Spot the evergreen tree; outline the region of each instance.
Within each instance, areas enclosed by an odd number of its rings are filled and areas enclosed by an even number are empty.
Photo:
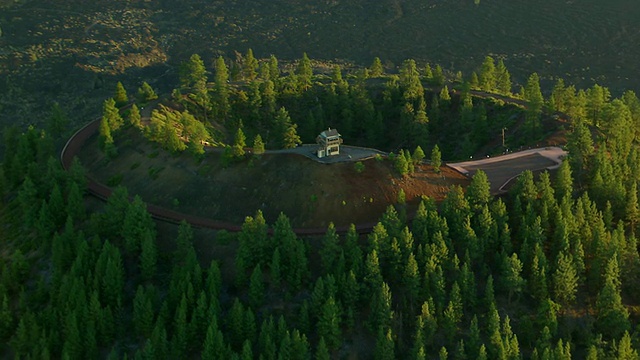
[[[526,113],[526,118],[525,122],[528,133],[531,139],[537,139],[541,134],[542,129],[541,128],[540,117],[544,103],[544,99],[541,92],[538,74],[534,72],[529,78],[526,85],[524,93],[524,99],[529,104]]]
[[[640,208],[638,203],[637,188],[637,182],[633,181],[630,188],[627,192],[626,200],[625,213],[626,219],[629,223],[631,228],[634,232],[637,224],[640,219]]]
[[[310,60],[305,52],[301,60],[299,60],[296,71],[296,75],[297,88],[301,91],[305,91],[311,87],[312,81],[313,72]]]
[[[66,129],[69,120],[67,115],[57,102],[55,102],[52,107],[50,115],[47,122],[47,132],[54,138],[58,138]],[[6,161],[10,158],[6,156],[5,161]]]
[[[156,246],[154,237],[149,229],[143,233],[141,243],[140,266],[140,270],[142,279],[148,281],[152,280],[154,278],[156,271],[157,258],[158,258]]]
[[[371,303],[370,328],[373,331],[377,331],[377,329],[388,329],[394,316],[392,309],[392,298],[389,286],[383,281],[382,284],[374,295]]]
[[[258,62],[254,56],[252,49],[248,49],[247,53],[243,60],[242,68],[243,76],[245,80],[252,81],[256,78],[257,74],[258,66]]]
[[[441,161],[441,155],[440,150],[437,144],[436,144],[432,150],[431,155],[431,164],[433,168],[436,173],[440,173]]]
[[[554,187],[555,191],[558,201],[560,201],[566,196],[571,196],[573,191],[573,184],[572,173],[569,161],[563,161],[558,170],[556,174]]]
[[[282,279],[280,253],[277,247],[275,251],[274,251],[270,265],[270,276],[272,284],[276,287],[278,287]]]
[[[0,305],[0,341],[6,341],[13,332],[14,321],[11,309],[9,306],[9,300],[6,293],[2,295],[2,302]]]
[[[626,330],[623,336],[618,344],[617,349],[617,354],[616,360],[636,360],[640,359],[638,352],[634,349],[631,341],[631,337]]]
[[[243,132],[241,126],[237,131],[234,138],[233,149],[233,156],[237,158],[243,157],[245,153],[244,147],[245,149],[246,145],[246,138]]]
[[[268,68],[269,66],[269,72],[270,76],[269,77],[271,81],[278,81],[280,77],[280,71],[277,58],[273,55],[271,55],[269,61]]]
[[[154,311],[150,295],[142,286],[138,286],[133,303],[133,322],[138,335],[145,338],[149,338],[151,336],[154,326],[153,319],[154,321]]]
[[[113,98],[108,98],[110,99],[105,100],[103,106],[103,111],[102,122],[106,123],[110,131],[113,132],[117,130],[122,126],[124,122],[120,114],[115,101]],[[107,137],[106,133],[101,135]]]
[[[128,117],[129,123],[133,126],[137,128],[142,129],[141,119],[141,115],[139,109],[136,104],[133,104],[130,109]]]
[[[382,76],[384,72],[384,70],[381,61],[379,57],[375,57],[371,66],[369,69],[369,73],[370,77],[375,78]]]
[[[392,329],[380,327],[377,333],[378,333],[374,355],[374,360],[394,360],[395,358],[394,343],[391,330]]]
[[[479,209],[483,206],[488,204],[491,198],[490,189],[490,184],[487,176],[485,172],[479,169],[475,173],[472,178],[471,183],[467,189],[466,196],[470,204],[473,209]]]
[[[496,72],[496,85],[495,89],[498,93],[506,95],[511,95],[511,90],[512,86],[510,74],[505,65],[502,59],[500,59],[497,64],[495,74]]]
[[[563,307],[569,307],[574,302],[578,288],[578,277],[573,262],[572,256],[561,252],[558,256],[556,263],[557,263],[557,267],[553,277],[554,287],[555,301]]]
[[[425,154],[422,148],[418,145],[414,151],[413,155],[412,156],[412,160],[415,165],[420,164],[425,157]]]
[[[331,295],[322,307],[321,314],[317,324],[318,334],[321,338],[326,339],[326,344],[329,349],[337,349],[342,342],[340,326],[340,322],[341,314],[339,306],[336,303],[333,297]]]
[[[127,94],[127,93],[122,83],[120,81],[116,84],[116,88],[114,96],[115,104],[118,108],[122,107],[127,104],[128,104],[129,100]]]
[[[489,56],[486,56],[482,64],[479,75],[479,85],[482,90],[486,92],[493,92],[496,88],[497,80],[497,76],[495,66],[495,62],[493,58]]]
[[[258,156],[264,154],[265,150],[265,147],[262,138],[258,133],[254,139],[252,149],[253,147],[253,154]]]
[[[604,285],[598,295],[596,303],[596,309],[597,313],[596,320],[596,327],[601,334],[611,338],[620,338],[624,332],[628,330],[630,326],[628,321],[629,313],[622,303],[620,292],[620,285],[619,272],[617,259],[614,255],[608,262],[604,278]]]
[[[510,304],[512,298],[513,293],[519,294],[522,290],[525,284],[525,280],[521,276],[523,266],[516,253],[513,253],[511,257],[506,257],[504,264],[503,279],[504,283],[503,285],[508,292],[508,300]]]
[[[254,269],[252,274],[250,278],[249,290],[249,294],[250,304],[253,309],[258,310],[261,306],[264,300],[264,286],[262,278],[262,271],[259,263]]]
[[[155,225],[149,213],[147,212],[146,205],[138,195],[136,195],[132,203],[127,208],[122,226],[122,235],[125,241],[125,248],[128,254],[133,255],[137,255],[141,248],[142,242],[145,236],[149,236],[155,239]]]
[[[328,227],[325,235],[323,239],[323,243],[322,247],[320,251],[321,262],[325,273],[331,273],[336,274],[336,268],[340,256],[341,250],[339,242],[339,238],[336,232],[335,227],[331,222]],[[325,339],[329,342],[329,338]]]
[[[275,117],[275,121],[276,125],[278,146],[285,149],[294,148],[301,143],[300,137],[297,134],[297,125],[292,123],[288,111],[283,107],[278,110],[278,111]]]
[[[216,60],[215,65],[215,75],[214,79],[215,87],[215,91],[213,95],[216,110],[218,115],[224,119],[230,110],[229,91],[229,87],[228,83],[229,79],[229,73],[223,57],[219,56]]]
[[[316,351],[315,359],[318,360],[330,360],[331,358],[329,352],[329,350],[323,337],[321,337],[318,344]]]
[[[143,82],[139,88],[138,87],[137,97],[137,101],[141,103],[141,104],[145,104],[149,102],[150,101],[158,99],[158,96],[155,91],[147,82]]]
[[[198,54],[192,54],[188,61],[183,62],[180,66],[179,73],[181,86],[188,88],[196,87],[200,83],[206,84],[206,69],[203,62],[201,58]]]

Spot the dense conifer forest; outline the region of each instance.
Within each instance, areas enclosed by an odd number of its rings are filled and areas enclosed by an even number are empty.
[[[191,151],[196,158],[206,156],[203,142],[228,149],[229,161],[248,161],[247,143],[255,149],[285,148],[312,141],[320,130],[335,126],[355,143],[396,152],[411,163],[403,148],[433,160],[466,158],[479,152],[505,127],[517,128],[508,146],[533,145],[553,131],[553,113],[566,117],[567,143],[568,157],[554,174],[524,172],[506,196],[491,197],[487,176],[479,170],[466,189],[454,185],[442,203],[424,197],[414,217],[405,212],[401,202],[388,208],[370,234],[360,236],[353,227],[344,235],[329,226],[324,237],[297,237],[285,213],[268,225],[259,210],[247,217],[239,233],[217,232],[208,245],[233,244],[233,258],[199,250],[195,232],[186,222],[176,226],[174,237],[159,232],[143,201],[120,186],[104,204],[88,199],[85,171],[77,160],[67,172],[60,167],[58,147],[66,140],[65,113],[55,106],[45,129],[6,129],[0,183],[0,274],[0,356],[11,358],[206,359],[579,359],[637,359],[640,294],[640,258],[635,234],[640,224],[640,206],[638,202],[640,102],[631,90],[616,99],[602,86],[581,90],[559,80],[545,99],[536,73],[522,86],[514,86],[503,63],[488,57],[471,76],[444,73],[440,66],[405,61],[397,72],[383,68],[378,58],[369,67],[343,73],[339,67],[320,69],[305,55],[284,73],[276,58],[256,60],[250,50],[238,62],[218,58],[215,69],[207,69],[197,54],[182,64],[179,83],[172,94],[160,98],[146,82],[133,96],[120,83],[103,107],[99,142],[112,161],[119,161],[114,139],[133,126],[170,152]],[[141,109],[158,100],[159,104],[145,120]],[[396,176],[412,176],[407,170]]]

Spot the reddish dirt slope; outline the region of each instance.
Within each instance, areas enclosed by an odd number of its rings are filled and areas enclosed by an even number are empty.
[[[389,204],[396,203],[400,189],[404,189],[408,203],[409,214],[415,208],[421,195],[431,196],[439,200],[443,198],[451,184],[467,185],[469,180],[461,174],[444,166],[441,174],[437,174],[427,165],[419,166],[413,175],[403,178],[394,174],[391,163],[387,160],[364,160],[365,170],[361,173],[357,173],[352,162],[332,164],[321,164],[299,155],[285,154],[263,155],[260,159],[246,160],[223,167],[218,153],[211,153],[199,164],[188,155],[174,156],[156,148],[133,131],[123,135],[131,140],[118,143],[119,156],[108,163],[98,150],[95,138],[88,142],[80,155],[80,160],[88,169],[90,175],[100,182],[113,184],[119,181],[129,189],[130,194],[139,194],[145,201],[180,212],[240,225],[247,215],[253,215],[258,209],[262,210],[268,222],[272,223],[282,211],[291,219],[292,226],[306,228],[323,228],[333,221],[338,227],[352,223],[361,224],[375,223]]]

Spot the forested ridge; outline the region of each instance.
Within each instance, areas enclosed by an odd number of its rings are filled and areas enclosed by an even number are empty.
[[[533,74],[518,96],[525,100],[521,130],[532,142],[545,136],[541,118],[551,110],[569,115],[568,158],[554,174],[524,172],[506,197],[492,198],[485,173],[478,171],[467,189],[453,186],[442,204],[425,197],[410,222],[401,202],[389,207],[369,236],[358,236],[354,228],[342,237],[330,225],[322,238],[300,238],[294,234],[285,213],[268,225],[259,211],[246,219],[239,234],[217,233],[211,244],[236,243],[234,260],[215,256],[207,259],[194,245],[194,231],[185,223],[181,224],[169,250],[160,247],[158,231],[142,200],[119,186],[104,205],[87,207],[85,171],[78,162],[63,172],[56,155],[56,134],[63,133],[64,114],[54,111],[47,130],[12,128],[5,132],[5,152],[0,179],[1,207],[0,352],[5,358],[78,358],[329,359],[333,358],[438,359],[637,359],[640,258],[635,234],[640,218],[637,190],[640,173],[638,154],[640,103],[631,91],[614,100],[603,86],[580,91],[559,81],[545,100]],[[135,125],[170,151],[188,150],[203,157],[202,140],[228,147],[232,161],[247,161],[248,154],[240,154],[242,137],[264,139],[267,148],[295,146],[294,135],[305,139],[335,119],[346,133],[370,146],[442,148],[445,155],[463,157],[477,149],[460,147],[455,130],[467,131],[483,117],[471,116],[485,103],[464,93],[473,88],[511,94],[512,86],[500,88],[488,59],[467,81],[459,81],[461,97],[450,117],[433,116],[450,93],[442,91],[426,102],[422,81],[432,81],[441,89],[446,81],[407,61],[396,78],[378,71],[377,63],[342,83],[339,68],[324,86],[304,56],[296,70],[286,76],[265,74],[278,71],[277,61],[245,61],[237,74],[238,87],[227,82],[224,59],[220,60],[211,83],[196,57],[184,65],[180,85],[171,96],[175,107],[154,111],[145,125],[133,106],[126,114],[116,108],[130,101],[119,86],[115,97],[105,102],[100,136],[103,148],[115,162],[119,156],[112,137],[124,134],[119,129]],[[312,99],[324,111],[326,90],[344,88],[344,100],[322,116],[302,117]],[[362,119],[383,118],[380,136],[361,132]],[[153,89],[142,86],[137,100],[140,107],[154,99]],[[385,75],[382,90],[369,90],[365,80]],[[256,95],[247,96],[246,88],[260,93],[261,106],[245,107]],[[263,94],[273,80],[280,84],[271,99]],[[486,126],[500,129],[504,124],[485,116]],[[310,118],[317,119],[318,129],[302,123]]]

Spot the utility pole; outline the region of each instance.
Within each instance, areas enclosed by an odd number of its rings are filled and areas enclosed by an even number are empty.
[[[505,130],[508,128],[504,127],[502,129],[502,145],[504,149],[505,147]]]

